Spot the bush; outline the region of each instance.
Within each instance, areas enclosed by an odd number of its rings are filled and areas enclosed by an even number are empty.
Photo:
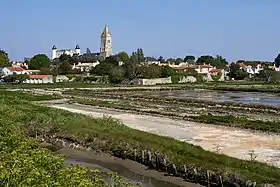
[[[172,77],[171,75],[171,80],[173,84],[178,84],[180,80],[180,77],[182,76],[178,75],[173,75]]]

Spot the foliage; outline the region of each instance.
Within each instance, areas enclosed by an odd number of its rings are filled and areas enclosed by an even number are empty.
[[[274,61],[276,67],[280,67],[280,54],[278,54]]]
[[[33,56],[30,61],[28,65],[29,69],[40,70],[42,68],[49,67],[50,65],[50,59],[44,54],[38,54],[34,56]]]
[[[171,80],[173,84],[178,84],[180,80],[181,76],[179,75],[173,75],[172,77],[171,75]]]
[[[4,77],[3,78],[5,82],[16,82],[21,83],[27,79],[28,79],[28,75],[26,74],[20,74],[18,75],[8,75]]]
[[[3,67],[7,67],[11,66],[11,64],[9,60],[8,53],[7,54],[4,50],[0,49],[0,68]]]
[[[258,77],[265,80],[267,82],[276,82],[280,81],[280,73],[275,71],[276,70],[272,69],[265,67],[267,68],[265,68],[259,72],[259,73]]]
[[[219,81],[220,77],[221,79],[222,73],[220,72],[218,72],[217,75],[211,75],[212,79],[216,82]]]
[[[1,134],[0,139],[0,148],[1,152],[0,159],[0,180],[2,186],[56,186],[60,187],[73,186],[111,186],[105,180],[104,176],[108,176],[114,184],[114,186],[122,187],[123,186],[134,186],[130,183],[124,182],[122,178],[113,173],[102,173],[97,170],[90,170],[80,166],[63,167],[64,158],[53,154],[45,149],[39,148],[38,143],[27,137],[21,132],[20,128],[13,123],[3,119],[1,115],[0,122],[0,130]],[[6,105],[1,105],[1,110],[7,110],[12,113],[9,115],[16,115],[16,112],[12,110],[12,108],[5,104]]]
[[[176,58],[175,63],[177,65],[178,65],[183,62],[183,59],[181,58]]]
[[[117,67],[118,65],[118,61],[116,61],[116,59],[112,57],[107,57],[106,59],[99,64],[93,68],[91,69],[90,73],[93,74],[102,76],[107,75],[108,75],[112,68]]]
[[[66,60],[64,62],[63,60],[60,64],[59,62],[58,69],[58,71],[60,75],[72,74],[70,73],[72,73],[72,67],[70,63]]]
[[[139,69],[140,76],[138,77],[150,79],[155,78],[159,78],[161,75],[161,67],[157,65],[153,64],[152,65],[146,66],[140,66],[139,68],[140,70]]]
[[[121,83],[124,79],[125,72],[123,68],[124,67],[117,66],[112,68],[111,68],[109,72],[109,77],[108,77],[110,82],[113,83],[117,84]]]
[[[130,59],[129,55],[127,53],[123,51],[124,52],[121,52],[117,55],[119,56],[121,61],[123,61],[125,63],[129,61]]]
[[[138,48],[136,52],[132,52],[131,59],[133,62],[138,62],[138,63],[146,61],[145,60],[145,58],[144,53],[142,48]]]
[[[163,66],[161,69],[161,73],[160,77],[163,78],[169,77],[175,75],[176,73],[176,71],[172,68],[169,66]]]
[[[205,64],[209,64],[214,67],[221,69],[225,68],[228,63],[226,60],[226,59],[221,56],[217,55],[215,58],[209,55],[204,55],[206,56],[202,56],[197,59],[196,64],[202,65]]]
[[[186,57],[185,55],[184,62],[191,62],[195,61],[195,57],[190,55],[187,55]]]
[[[242,80],[248,76],[248,73],[241,69],[240,68],[239,64],[237,63],[231,63],[229,69],[230,67],[230,71],[228,75],[228,76],[235,79],[236,80]]]

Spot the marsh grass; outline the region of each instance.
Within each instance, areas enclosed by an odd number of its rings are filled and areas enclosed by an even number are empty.
[[[203,150],[201,147],[192,145],[167,137],[160,136],[132,129],[111,118],[92,118],[87,116],[75,114],[66,111],[40,106],[31,102],[31,100],[39,100],[35,97],[31,97],[26,94],[18,93],[22,95],[17,98],[16,94],[10,94],[10,92],[1,92],[1,96],[2,102],[0,106],[0,120],[9,121],[22,128],[53,129],[62,137],[67,137],[77,141],[83,141],[88,143],[103,151],[108,151],[120,147],[128,147],[140,150],[146,149],[159,151],[177,165],[189,164],[201,168],[217,171],[226,175],[234,174],[243,176],[248,179],[261,183],[279,183],[280,175],[280,169],[261,163],[241,160]],[[98,139],[99,144],[93,141],[94,138]]]

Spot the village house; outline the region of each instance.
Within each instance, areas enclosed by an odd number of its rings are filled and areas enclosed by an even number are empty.
[[[24,83],[33,84],[40,84],[53,83],[53,76],[51,75],[45,75],[33,74],[29,74],[28,76],[29,78],[24,81]]]
[[[257,64],[256,67],[254,67],[250,65],[245,65],[244,63],[240,63],[239,65],[240,69],[241,69],[245,71],[250,75],[253,76],[251,75],[259,74],[260,71],[264,69],[263,68],[261,64]]]
[[[21,67],[5,67],[1,70],[1,74],[3,74],[5,76],[12,75],[16,75],[27,74],[26,70]]]
[[[73,71],[75,69],[82,71],[80,72],[88,72],[93,68],[99,64],[101,63],[98,61],[96,62],[88,63],[84,63],[80,62],[76,64],[75,63],[72,67]]]

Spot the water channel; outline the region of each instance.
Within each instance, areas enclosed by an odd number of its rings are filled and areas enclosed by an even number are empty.
[[[259,104],[280,107],[280,94],[254,92],[228,91],[205,90],[200,89],[197,89],[193,90],[186,90],[164,91],[158,91],[146,93],[137,93],[137,95],[142,95],[149,94],[149,96],[168,98],[185,98],[194,99],[207,100],[219,102],[236,102],[248,104]]]

